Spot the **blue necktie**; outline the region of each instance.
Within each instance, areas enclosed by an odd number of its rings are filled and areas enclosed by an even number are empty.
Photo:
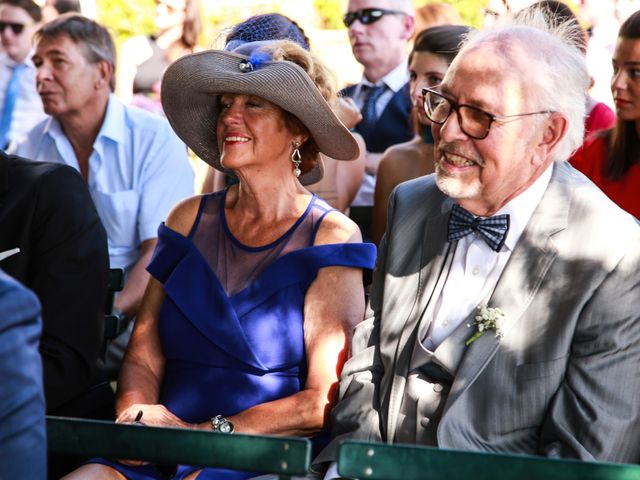
[[[478,233],[483,240],[496,252],[500,250],[505,241],[509,226],[509,214],[504,214],[486,218],[476,217],[466,210],[458,205],[454,203],[449,220],[448,227],[448,241],[450,242],[458,240],[474,232]]]
[[[5,148],[9,141],[8,136],[12,121],[13,113],[16,101],[19,96],[20,92],[22,74],[26,68],[26,64],[21,64],[13,67],[13,71],[6,90],[5,93],[4,103],[2,113],[0,120],[0,148]]]
[[[363,118],[362,119],[358,126],[358,131],[362,134],[365,139],[371,134],[375,126],[375,124],[378,118],[376,112],[376,104],[381,95],[386,91],[386,85],[373,86],[363,85],[362,89],[365,89],[366,95],[364,103],[361,112]]]

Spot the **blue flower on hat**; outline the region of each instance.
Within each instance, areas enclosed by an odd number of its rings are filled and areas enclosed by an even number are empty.
[[[269,53],[257,49],[252,51],[248,59],[240,62],[239,68],[242,72],[246,73],[255,70],[259,69],[264,62],[271,60],[271,57]]]

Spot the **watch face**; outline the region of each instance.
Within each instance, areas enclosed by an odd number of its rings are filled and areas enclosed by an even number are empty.
[[[232,424],[231,423],[227,421],[223,421],[219,426],[219,431],[223,433],[231,433],[233,430]]]

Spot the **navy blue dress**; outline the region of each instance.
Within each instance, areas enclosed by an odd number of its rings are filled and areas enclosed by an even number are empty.
[[[301,391],[305,386],[307,370],[303,326],[303,307],[305,294],[321,267],[344,266],[371,269],[375,260],[375,246],[371,244],[335,244],[314,246],[315,235],[325,215],[332,210],[323,200],[313,196],[304,214],[283,236],[266,246],[250,247],[239,242],[228,228],[224,214],[225,191],[204,196],[195,223],[187,238],[163,225],[159,227],[157,248],[147,270],[164,285],[165,297],[159,316],[159,332],[166,363],[159,402],[189,424],[204,422],[216,415],[230,416],[256,405],[286,397]],[[130,467],[100,459],[93,461],[111,465],[130,479],[161,478],[152,466]],[[205,469],[199,478],[249,478],[257,473],[223,471],[219,469]],[[179,466],[176,478],[182,478],[200,467]]]

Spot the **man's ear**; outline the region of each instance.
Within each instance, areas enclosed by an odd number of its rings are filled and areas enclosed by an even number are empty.
[[[109,85],[113,76],[114,72],[113,65],[105,60],[102,60],[96,63],[97,68],[96,71],[97,72],[96,87],[102,87],[103,84]]]
[[[403,27],[402,39],[407,40],[411,38],[413,34],[415,25],[415,20],[413,16],[409,15],[403,15]]]
[[[569,125],[567,117],[563,114],[558,112],[555,112],[550,114],[548,119],[546,120],[541,140],[537,146],[548,156],[562,138],[566,135]]]

